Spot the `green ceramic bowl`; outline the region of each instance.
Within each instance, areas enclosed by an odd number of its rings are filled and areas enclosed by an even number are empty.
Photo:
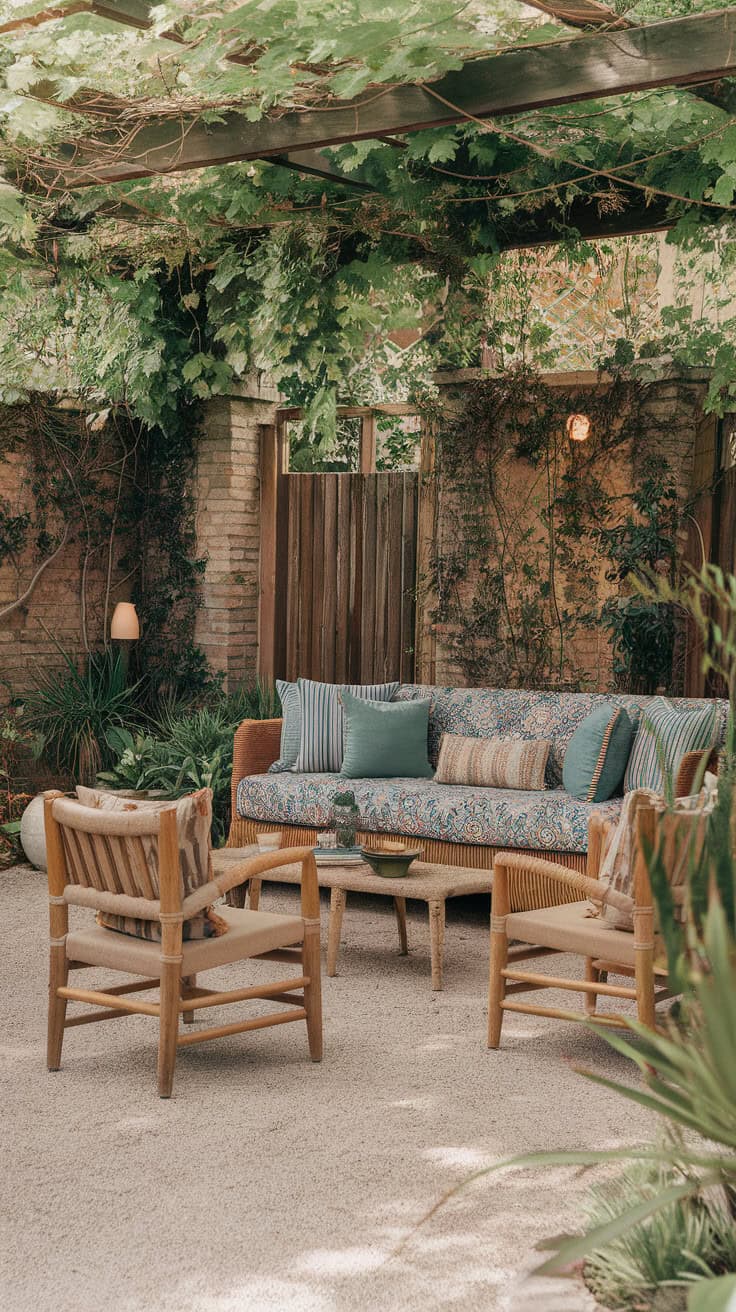
[[[372,868],[376,874],[386,878],[402,878],[408,875],[411,863],[422,856],[422,848],[407,849],[402,852],[384,852],[361,848],[363,858]]]

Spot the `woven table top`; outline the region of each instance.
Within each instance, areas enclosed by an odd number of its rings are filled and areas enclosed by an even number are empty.
[[[321,866],[317,866],[319,886],[426,900],[490,892],[492,885],[492,871],[422,862],[418,860],[413,862],[407,877],[391,878],[377,875],[367,863]],[[223,848],[212,852],[215,873],[259,854],[258,846],[252,845],[241,848]],[[287,862],[283,867],[266,871],[262,877],[267,882],[300,883],[301,865]]]

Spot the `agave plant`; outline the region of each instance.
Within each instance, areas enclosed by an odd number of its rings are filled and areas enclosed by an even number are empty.
[[[22,724],[42,739],[41,755],[51,767],[76,782],[93,783],[98,771],[112,759],[107,736],[112,727],[133,723],[138,717],[139,683],[128,684],[120,654],[108,650],[88,656],[84,670],[80,672],[73,658],[63,651],[64,671],[38,670],[35,677],[35,686],[25,695],[22,713]]]

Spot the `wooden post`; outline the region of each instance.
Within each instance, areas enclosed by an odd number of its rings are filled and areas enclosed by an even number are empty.
[[[360,474],[373,474],[376,469],[376,424],[375,413],[362,416],[360,424]]]
[[[260,447],[260,557],[258,623],[258,676],[265,681],[272,682],[275,674],[275,636],[277,559],[278,453],[277,430],[276,425],[262,425]]]

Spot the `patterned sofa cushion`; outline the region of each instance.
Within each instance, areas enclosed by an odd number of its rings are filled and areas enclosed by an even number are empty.
[[[489,738],[547,739],[552,743],[546,770],[547,787],[558,788],[562,783],[562,767],[566,748],[574,732],[591,711],[604,703],[622,706],[636,725],[643,709],[656,699],[650,697],[611,693],[579,693],[482,688],[471,689],[412,685],[406,684],[400,688],[393,700],[409,700],[431,697],[429,737],[430,759],[436,766],[442,733]],[[726,701],[718,701],[716,745],[720,746],[724,741],[728,705]],[[706,703],[701,699],[671,698],[671,705],[683,709],[701,709]]]
[[[432,779],[399,779],[352,780],[363,830],[474,845],[579,853],[587,851],[588,818],[594,810],[613,820],[620,814],[621,798],[595,805],[575,800],[561,789],[533,792],[437,784]],[[240,780],[236,804],[240,817],[276,824],[325,828],[331,819],[333,797],[342,784],[339,776],[331,774],[297,774],[255,775]]]

